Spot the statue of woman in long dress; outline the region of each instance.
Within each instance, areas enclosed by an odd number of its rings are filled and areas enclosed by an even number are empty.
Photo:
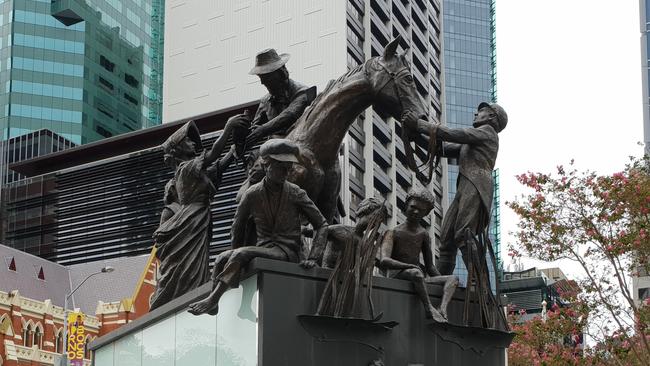
[[[251,121],[247,113],[229,119],[222,134],[216,140],[210,149],[198,154],[201,143],[200,133],[193,121],[189,121],[167,139],[162,145],[165,155],[165,161],[175,168],[175,175],[166,186],[166,207],[159,227],[153,234],[157,250],[156,254],[160,262],[158,284],[150,305],[150,311],[202,285],[210,280],[209,262],[209,246],[212,234],[211,229],[210,200],[216,192],[222,172],[232,161],[232,150],[222,159],[218,159],[234,129],[247,129]]]

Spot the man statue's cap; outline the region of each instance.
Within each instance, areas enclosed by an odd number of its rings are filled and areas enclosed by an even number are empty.
[[[278,55],[275,49],[270,48],[262,51],[257,54],[255,60],[255,66],[249,72],[249,74],[254,75],[266,74],[277,70],[283,66],[289,60],[290,56],[289,54],[285,53]]]
[[[299,153],[299,149],[297,145],[293,142],[289,140],[285,139],[270,139],[263,144],[260,148],[260,157],[267,157],[277,161],[298,163],[297,157]]]
[[[497,116],[498,128],[497,132],[501,132],[506,126],[508,121],[507,113],[505,111],[501,106],[496,103],[481,102],[478,106],[477,110],[480,111],[482,108],[487,107],[493,110]]]

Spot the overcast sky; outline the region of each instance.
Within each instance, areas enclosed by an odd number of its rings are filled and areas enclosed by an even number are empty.
[[[497,79],[498,101],[506,110],[509,116],[509,125],[500,135],[500,148],[497,165],[500,171],[501,184],[502,254],[507,264],[506,247],[514,238],[507,233],[516,230],[517,216],[505,206],[505,201],[511,200],[525,191],[513,176],[528,171],[553,172],[558,164],[568,165],[573,158],[577,168],[594,170],[604,174],[622,170],[630,155],[641,156],[644,149],[637,143],[643,140],[639,6],[638,0],[605,1],[601,0],[497,0],[496,5],[497,25]],[[577,272],[569,264],[561,263],[560,267],[567,273]],[[524,258],[525,267],[538,264]]]

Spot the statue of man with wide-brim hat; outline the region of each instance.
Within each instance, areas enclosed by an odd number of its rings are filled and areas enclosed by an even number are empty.
[[[220,254],[216,260],[213,271],[213,290],[209,296],[201,301],[190,305],[190,312],[196,315],[206,313],[214,315],[218,312],[219,300],[228,288],[238,287],[241,271],[255,258],[266,258],[297,263],[302,246],[301,231],[301,217],[305,218],[313,227],[317,234],[327,226],[326,220],[304,190],[292,183],[287,181],[287,177],[293,164],[298,162],[299,148],[291,141],[284,139],[269,139],[260,148],[260,157],[266,174],[260,182],[253,185],[245,192],[237,208],[231,230],[232,249]],[[255,245],[247,245],[245,237],[247,224],[251,219],[255,222],[256,238]]]
[[[286,53],[278,54],[275,49],[270,48],[259,52],[255,58],[255,66],[250,70],[249,74],[258,76],[262,85],[266,87],[268,94],[262,97],[252,123],[252,130],[246,140],[246,146],[252,146],[269,136],[276,137],[285,137],[292,128],[297,119],[302,115],[306,108],[314,99],[316,95],[316,86],[309,87],[290,78],[286,65],[291,56]]]

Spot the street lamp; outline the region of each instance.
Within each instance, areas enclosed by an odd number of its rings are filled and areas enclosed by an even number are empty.
[[[114,271],[114,268],[111,266],[104,266],[100,271],[90,274],[69,293],[65,296],[64,303],[64,317],[63,340],[63,354],[60,360],[59,366],[68,366],[67,352],[68,336],[68,301],[71,297],[87,280],[96,275],[104,273],[110,273]]]

